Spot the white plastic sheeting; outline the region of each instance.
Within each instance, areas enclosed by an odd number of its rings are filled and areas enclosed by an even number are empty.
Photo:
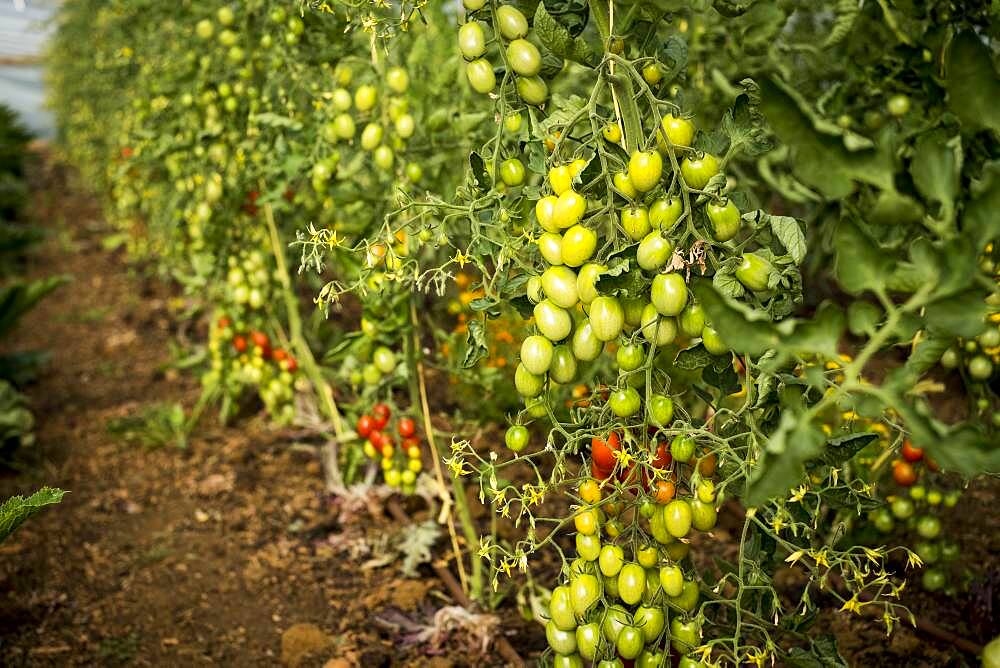
[[[0,0],[0,63],[10,59],[23,59],[41,55],[50,26],[48,20],[52,12],[54,3],[35,0]],[[31,129],[40,136],[51,136],[54,131],[51,117],[44,107],[43,68],[39,65],[0,65],[0,101],[16,110]]]

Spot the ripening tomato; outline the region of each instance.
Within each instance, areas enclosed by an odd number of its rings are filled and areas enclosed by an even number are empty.
[[[596,603],[600,600],[601,594],[600,582],[596,576],[588,573],[582,573],[570,578],[570,597],[574,612],[578,619],[583,618]]]
[[[741,221],[740,211],[731,200],[726,200],[720,204],[712,202],[707,204],[705,210],[713,229],[713,237],[716,241],[723,242],[730,240],[739,232]]]
[[[479,58],[470,62],[466,65],[466,73],[469,83],[476,92],[483,94],[491,92],[496,87],[496,78],[492,66],[489,61],[483,58]]]
[[[666,480],[657,480],[655,484],[655,489],[654,498],[658,504],[669,504],[674,498],[676,490],[673,482]]]
[[[525,180],[525,168],[522,162],[516,158],[510,158],[501,162],[500,169],[501,182],[510,187],[520,186]]]
[[[701,632],[701,624],[695,619],[686,621],[679,617],[674,617],[671,621],[670,627],[671,645],[674,649],[683,654],[688,652],[695,647],[700,644]]]
[[[904,439],[901,449],[901,453],[904,459],[908,462],[914,463],[922,460],[924,456],[924,452],[922,448],[914,447],[908,439]]]
[[[233,347],[237,352],[242,353],[246,351],[248,347],[247,339],[242,335],[238,335],[233,338]]]
[[[702,330],[701,334],[702,338],[702,342],[707,351],[714,355],[722,355],[730,352],[729,347],[724,343],[716,330],[709,325],[705,325]]]
[[[704,502],[698,497],[690,499],[690,504],[692,516],[692,525],[700,531],[711,531],[716,526],[717,520],[717,511],[713,503]]]
[[[916,482],[917,476],[915,469],[910,463],[902,460],[896,460],[893,464],[893,478],[898,485],[902,487],[910,487]]]
[[[544,104],[548,97],[548,87],[544,80],[539,76],[534,76],[530,77],[517,77],[516,87],[518,94],[525,103],[537,106]]]
[[[651,300],[657,311],[663,316],[676,316],[682,312],[688,301],[688,290],[683,276],[677,272],[672,272],[668,274],[659,274],[653,280],[651,291]]]
[[[577,533],[575,541],[577,553],[579,557],[587,561],[594,561],[598,559],[600,552],[603,547],[599,536],[595,535],[586,535]]]
[[[662,72],[658,64],[654,62],[647,65],[642,69],[642,75],[647,84],[654,86],[662,81]]]
[[[544,389],[545,381],[545,375],[533,374],[522,363],[517,366],[515,373],[515,387],[521,396],[531,398],[539,396]]]
[[[581,361],[592,361],[597,359],[603,350],[604,342],[597,338],[593,331],[593,327],[588,319],[580,323],[577,327],[573,335],[571,343],[571,349],[575,358]]]
[[[592,504],[596,504],[601,500],[602,496],[600,485],[595,480],[587,480],[580,484],[578,491],[580,497],[585,503]]]
[[[657,394],[651,396],[647,407],[650,423],[661,428],[669,426],[672,421],[674,410],[673,400],[668,396]]]
[[[719,173],[719,167],[718,160],[712,155],[707,153],[685,158],[681,165],[681,171],[685,184],[690,188],[699,190],[704,188],[708,183],[712,177]]]
[[[549,265],[561,265],[564,263],[563,256],[563,238],[558,233],[546,232],[539,236],[536,242],[542,257]]]
[[[598,565],[601,572],[605,577],[616,577],[624,565],[624,553],[622,548],[616,545],[608,544],[604,544],[601,549],[598,558]]]
[[[622,138],[622,134],[620,126],[615,122],[608,122],[601,131],[603,136],[607,141],[618,144]]]
[[[555,225],[553,217],[556,203],[557,203],[557,197],[553,195],[548,195],[536,201],[535,210],[536,217],[540,225],[545,231],[555,233],[560,231],[559,227]]]
[[[621,333],[624,327],[625,319],[625,313],[619,300],[615,297],[599,296],[590,304],[589,318],[593,333],[600,341],[604,342],[616,339]]]
[[[522,38],[511,41],[507,48],[507,60],[512,70],[517,74],[521,76],[533,77],[540,72],[542,62],[541,55],[537,47],[527,40]]]
[[[602,274],[607,272],[607,266],[594,263],[586,263],[580,269],[577,275],[577,294],[580,301],[587,305],[599,296],[596,286],[597,281]],[[564,236],[564,247],[566,244],[566,240]]]
[[[770,278],[773,268],[770,262],[761,256],[754,253],[744,253],[742,257],[742,262],[736,270],[735,275],[738,280],[747,288],[754,291],[762,291],[768,288]]]
[[[630,200],[634,200],[639,194],[633,183],[631,178],[627,172],[617,172],[613,178],[613,185],[623,196]]]
[[[576,224],[569,228],[562,237],[562,260],[567,266],[578,267],[587,262],[594,254],[597,244],[597,236],[594,231],[580,224]]]
[[[636,151],[631,154],[628,167],[628,174],[634,188],[641,192],[647,192],[655,188],[662,176],[663,164],[661,155],[656,151]]]
[[[679,325],[682,332],[687,336],[692,338],[701,336],[705,325],[704,311],[698,303],[689,302],[682,312],[678,319]]]
[[[473,60],[481,57],[486,51],[486,40],[484,31],[482,25],[477,21],[471,21],[461,26],[458,33],[460,51],[466,60]]]
[[[586,212],[587,206],[586,198],[570,188],[559,194],[553,209],[552,221],[555,226],[561,229],[567,229],[572,227],[580,222]]]
[[[582,509],[574,516],[574,525],[578,533],[589,535],[595,535],[598,530],[599,520],[598,511],[594,509]]]
[[[593,437],[591,443],[591,453],[594,463],[601,469],[607,471],[613,470],[617,461],[615,453],[621,449],[621,445],[620,438],[616,432],[611,432],[606,440]]]

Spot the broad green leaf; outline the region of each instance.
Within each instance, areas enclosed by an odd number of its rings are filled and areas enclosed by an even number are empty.
[[[848,668],[848,664],[838,652],[836,638],[829,635],[810,640],[809,648],[793,647],[790,651],[787,660],[789,665],[795,668]]]
[[[691,370],[703,368],[712,363],[714,356],[710,353],[700,344],[681,350],[677,355],[673,363],[676,368],[687,370]]]
[[[858,432],[828,440],[824,449],[818,460],[832,466],[837,466],[850,459],[868,445],[878,439],[878,434],[871,432]]]
[[[71,280],[66,276],[54,276],[31,281],[18,280],[0,289],[0,336],[9,331],[23,315],[29,311],[40,301],[52,292]]]
[[[951,111],[960,119],[964,126],[971,130],[988,129],[1000,132],[1000,106],[996,102],[1000,97],[1000,81],[991,59],[990,51],[984,43],[983,38],[971,32],[966,32],[957,36],[951,43],[947,58],[947,77],[948,105]]]
[[[59,503],[65,494],[63,490],[54,488],[44,487],[27,498],[20,496],[11,497],[0,506],[0,543],[5,540],[26,520],[47,506]]]
[[[925,311],[925,318],[929,329],[938,334],[971,338],[983,332],[986,327],[985,319],[990,309],[984,301],[988,294],[983,290],[974,288],[958,294],[946,296],[928,304]]]
[[[834,242],[837,252],[835,271],[838,280],[845,291],[855,294],[882,287],[893,268],[891,258],[879,249],[876,243],[853,221],[845,219],[838,222],[834,237]]]
[[[883,318],[883,313],[880,307],[870,302],[859,300],[854,300],[849,304],[847,314],[849,331],[856,336],[870,335]]]
[[[781,335],[781,343],[777,348],[782,351],[803,354],[817,353],[833,359],[838,355],[838,343],[846,327],[845,316],[839,307],[829,302],[825,302],[819,308],[814,316],[808,320],[787,320],[775,325]]]
[[[774,234],[792,258],[796,265],[801,264],[806,255],[806,244],[805,237],[796,219],[788,216],[769,216],[770,225]]]
[[[823,433],[808,422],[802,420],[791,410],[786,410],[782,415],[778,429],[768,439],[763,455],[754,467],[750,481],[748,493],[742,502],[748,507],[758,506],[774,498],[783,496],[803,479],[805,472],[805,463],[822,452],[825,440]]]
[[[966,205],[962,221],[962,229],[978,253],[990,241],[1000,237],[1000,215],[996,215],[1000,208],[1000,164],[992,162],[985,167],[983,177],[977,185],[975,198]]]
[[[878,225],[906,225],[920,222],[924,214],[924,209],[920,203],[908,195],[889,189],[880,192],[874,204],[866,214],[866,219]]]
[[[483,319],[473,319],[468,322],[467,343],[467,348],[463,363],[463,368],[470,368],[476,365],[477,362],[488,355],[489,351],[486,339],[485,325]]]
[[[916,187],[926,201],[939,204],[940,210],[938,219],[951,224],[954,214],[954,202],[959,190],[963,154],[960,136],[949,137],[945,130],[936,130],[921,135],[914,144],[914,156],[910,163],[910,172]]]
[[[769,349],[778,347],[781,341],[768,316],[722,296],[706,282],[700,281],[693,285],[693,289],[713,326],[727,345],[736,352],[758,355],[763,353]]]

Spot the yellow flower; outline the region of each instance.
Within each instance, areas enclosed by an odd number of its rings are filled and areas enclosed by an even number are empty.
[[[824,548],[818,551],[810,550],[809,555],[816,561],[817,565],[820,565],[829,568],[830,566],[827,556],[827,550],[828,549]]]
[[[805,552],[804,550],[797,550],[788,556],[785,560],[786,564],[787,563],[795,564],[804,556]]]
[[[466,263],[470,262],[470,256],[464,255],[461,251],[457,250],[455,256],[451,259],[458,264],[463,269]]]
[[[839,611],[850,611],[859,614],[863,604],[858,600],[856,595],[845,602]]]

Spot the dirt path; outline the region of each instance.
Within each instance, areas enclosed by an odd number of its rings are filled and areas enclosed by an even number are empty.
[[[8,345],[14,349],[45,348],[53,357],[40,381],[28,390],[39,422],[36,451],[24,472],[0,478],[0,494],[23,493],[46,483],[70,490],[64,502],[25,526],[0,549],[0,654],[5,665],[274,665],[281,661],[291,665],[451,665],[485,663],[452,636],[446,657],[428,658],[415,645],[400,647],[399,626],[376,621],[377,616],[424,625],[448,601],[438,580],[429,577],[403,578],[394,566],[377,563],[378,548],[399,529],[380,517],[343,528],[323,493],[316,458],[290,448],[290,436],[252,418],[235,428],[219,428],[209,415],[184,451],[169,447],[149,451],[109,434],[107,423],[156,403],[180,401],[190,409],[199,393],[191,376],[167,370],[169,345],[178,324],[171,316],[183,305],[154,279],[132,274],[120,254],[104,248],[106,233],[92,200],[68,193],[60,172],[47,172],[35,199],[34,216],[52,233],[27,270],[30,275],[70,273],[75,279],[26,318]]]

